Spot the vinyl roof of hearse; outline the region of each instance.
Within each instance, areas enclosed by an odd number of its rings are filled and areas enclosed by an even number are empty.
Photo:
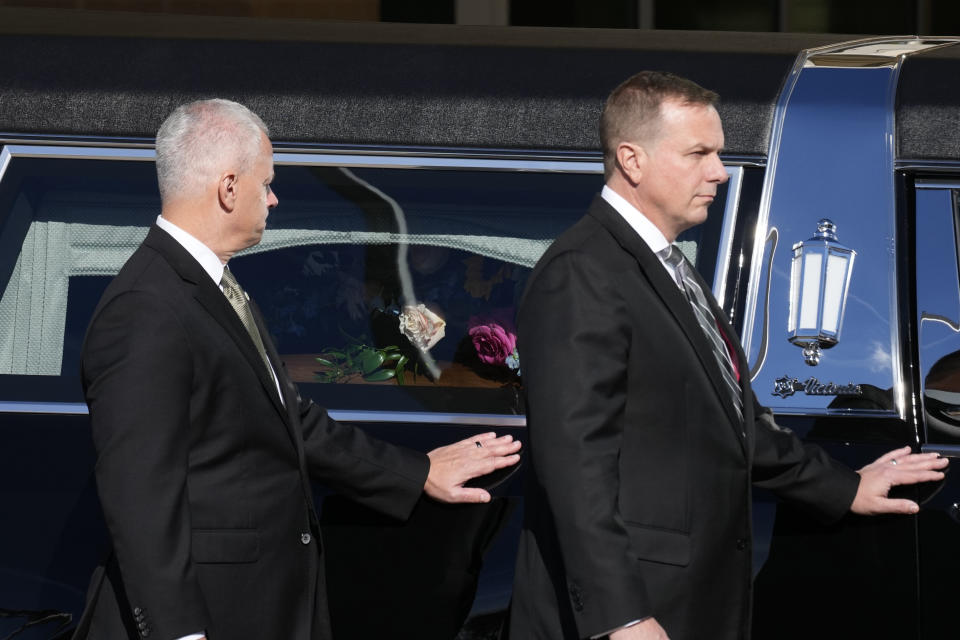
[[[821,35],[349,23],[0,8],[0,136],[117,137],[151,141],[161,120],[179,103],[205,97],[227,97],[244,103],[262,116],[278,144],[303,145],[325,144],[597,152],[596,123],[605,95],[622,80],[641,69],[662,69],[684,75],[720,93],[728,154],[764,156],[778,94],[800,51],[853,39],[842,35]],[[956,84],[936,74],[945,64],[956,70],[956,46],[910,57],[904,67],[904,95],[898,113],[912,132],[900,142],[901,155],[912,157],[954,157],[960,148],[924,117],[932,109],[942,124],[960,102]]]

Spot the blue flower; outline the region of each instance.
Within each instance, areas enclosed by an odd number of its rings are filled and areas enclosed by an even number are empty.
[[[508,368],[515,371],[518,376],[521,375],[520,364],[518,350],[514,348],[513,352],[505,358],[504,362]]]

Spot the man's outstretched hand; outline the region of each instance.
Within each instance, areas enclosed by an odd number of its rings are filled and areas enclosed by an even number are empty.
[[[452,503],[481,503],[490,501],[490,495],[485,489],[464,487],[464,483],[473,478],[487,474],[498,469],[516,464],[521,457],[517,454],[522,444],[508,435],[497,437],[495,433],[486,433],[470,437],[461,441],[432,450],[427,454],[430,460],[430,467],[424,490],[431,497],[440,501]]]
[[[940,470],[948,467],[949,461],[935,453],[913,454],[909,446],[887,453],[858,471],[861,478],[857,492],[850,510],[861,515],[874,515],[888,513],[910,514],[919,512],[919,506],[913,501],[906,499],[889,499],[888,494],[892,486],[914,484],[921,482],[942,480],[945,474]]]

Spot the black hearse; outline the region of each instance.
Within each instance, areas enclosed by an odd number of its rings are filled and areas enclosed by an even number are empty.
[[[679,239],[742,334],[756,391],[785,425],[855,467],[900,444],[960,457],[960,87],[960,39],[900,37],[858,39],[838,36],[336,24],[155,17],[148,23],[107,15],[71,14],[54,29],[37,13],[0,9],[0,497],[0,637],[45,638],[66,635],[82,608],[88,576],[108,546],[92,480],[93,455],[77,372],[79,348],[89,316],[105,285],[139,242],[159,211],[151,139],[164,115],[183,101],[216,95],[244,102],[273,129],[279,206],[261,244],[231,262],[268,316],[275,340],[305,394],[384,438],[423,449],[490,428],[523,437],[522,354],[514,351],[512,316],[529,270],[554,236],[580,216],[602,182],[596,122],[606,92],[639,68],[673,70],[721,93],[729,180],[704,224]],[[960,481],[951,475],[943,485],[910,491],[925,503],[918,517],[850,518],[828,527],[758,491],[755,502],[755,637],[950,637],[955,576],[960,575]],[[319,488],[337,637],[492,638],[508,603],[522,492],[522,471],[496,488],[498,500],[484,507],[454,508],[423,502],[408,524],[388,523]],[[411,295],[446,322],[429,358],[419,358],[399,328],[398,303]],[[565,361],[557,344],[557,363],[574,376],[590,362]]]

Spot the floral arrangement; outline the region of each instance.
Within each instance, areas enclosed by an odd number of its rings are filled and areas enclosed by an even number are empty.
[[[395,380],[398,385],[437,382],[440,376],[448,376],[445,386],[491,386],[491,382],[516,388],[520,382],[520,363],[513,315],[528,269],[499,260],[444,247],[412,245],[408,248],[410,267],[416,277],[418,300],[407,304],[391,265],[395,259],[391,248],[335,245],[289,251],[302,259],[300,278],[273,292],[270,321],[285,352],[311,354],[315,365],[308,374],[317,382],[384,382]]]
[[[317,380],[323,382],[338,382],[353,376],[361,376],[365,381],[377,382],[395,379],[401,385],[405,384],[406,368],[409,362],[414,362],[413,376],[419,373],[419,353],[425,352],[437,344],[445,335],[446,321],[421,303],[416,305],[407,305],[397,314],[386,313],[380,310],[374,317],[387,319],[387,339],[392,342],[403,341],[403,345],[393,344],[381,347],[370,346],[370,340],[365,336],[357,338],[347,335],[349,345],[341,349],[333,348],[325,350],[324,356],[315,359],[327,369],[317,373]]]

